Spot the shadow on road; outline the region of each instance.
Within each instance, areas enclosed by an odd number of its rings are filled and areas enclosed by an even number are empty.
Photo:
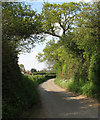
[[[45,88],[42,86],[39,87],[41,99],[42,103],[43,104],[45,109],[46,109],[46,111],[48,118],[98,118],[98,108],[99,107],[95,106],[95,101],[93,100],[89,101],[91,100],[87,98],[82,96],[77,95],[73,95],[71,92],[61,91],[62,92],[58,91],[54,91],[53,89],[49,89],[45,87]]]

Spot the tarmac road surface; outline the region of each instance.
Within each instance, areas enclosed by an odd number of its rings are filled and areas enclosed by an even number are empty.
[[[98,105],[97,101],[86,97],[87,96],[77,95],[73,93],[68,91],[68,90],[61,88],[54,83],[54,79],[50,79],[45,82],[39,85],[39,92],[42,104],[42,108],[43,107],[40,112],[40,116],[38,113],[38,118],[98,118]]]

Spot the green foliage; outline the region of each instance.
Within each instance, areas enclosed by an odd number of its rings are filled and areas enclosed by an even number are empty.
[[[64,80],[56,78],[54,82],[58,85],[63,88],[67,88],[67,84],[66,84],[67,82],[68,81]]]
[[[66,87],[75,92],[85,94],[92,97],[99,98],[100,96],[100,82],[99,78],[100,60],[100,51],[99,53],[100,45],[99,34],[98,32],[99,28],[99,24],[100,19],[99,18],[100,12],[99,3],[90,4],[81,2],[79,3],[69,2],[71,3],[56,4],[44,3],[42,13],[38,14],[34,11],[28,6],[24,4],[17,2],[3,2],[2,5],[2,46],[3,51],[2,56],[3,78],[2,86],[3,90],[3,117],[5,118],[14,117],[18,117],[24,109],[38,102],[38,97],[36,89],[37,85],[41,83],[50,78],[55,77],[50,75],[46,73],[45,75],[39,76],[41,75],[31,76],[25,76],[21,75],[19,66],[18,65],[18,57],[19,52],[24,51],[30,51],[33,46],[34,48],[34,42],[39,41],[41,37],[36,35],[40,33],[45,33],[59,38],[56,44],[55,40],[52,40],[47,43],[46,48],[42,51],[45,53],[39,53],[38,58],[41,62],[45,61],[49,63],[55,69],[57,76],[57,83],[66,88]],[[61,29],[63,30],[62,35],[59,34]]]
[[[75,82],[73,79],[68,80],[56,79],[55,80],[54,82],[61,87],[69,90],[74,92],[75,93],[82,94],[92,98],[98,99],[100,95],[98,91],[98,89],[96,85],[91,82],[85,82],[87,83],[80,82],[78,85],[76,80]]]
[[[23,52],[27,51],[30,52],[30,51],[34,46],[34,42],[39,41],[39,37],[38,39],[36,34],[34,37],[33,33],[34,34],[35,34],[38,32],[38,25],[39,25],[37,20],[37,16],[36,12],[32,10],[29,6],[24,4],[25,3],[17,2],[3,2],[2,5],[2,29],[3,27],[2,32],[2,39],[9,42],[14,49],[16,49],[17,52],[22,52],[23,50]]]
[[[18,80],[16,84],[9,82],[10,83],[8,87],[8,90],[6,92],[8,93],[5,93],[4,89],[5,90],[4,88],[3,92],[5,96],[6,95],[3,99],[3,118],[14,118],[19,116],[20,117],[19,115],[23,112],[22,111],[34,104],[37,103],[38,99],[38,95],[36,89],[36,88],[33,81],[31,80],[26,76],[21,75],[19,82]]]
[[[28,75],[28,78],[34,81],[35,86],[38,86],[36,85],[40,84],[45,81],[51,78],[55,78],[55,75],[53,75],[49,73],[50,74],[38,75]]]
[[[32,73],[38,71],[36,69],[32,68],[31,71]]]
[[[72,29],[72,24],[74,24],[75,17],[75,13],[76,14],[80,11],[80,7],[81,5],[77,3],[72,2],[59,4],[51,4],[47,2],[48,3],[44,3],[43,5],[42,16],[43,16],[41,20],[43,25],[42,28],[45,34],[46,33],[57,37],[61,37],[60,33],[59,35],[61,28],[63,31],[63,32],[62,36],[66,34],[67,32],[68,31]]]
[[[51,63],[54,70],[55,69],[56,71],[57,79],[63,79],[57,83],[64,87],[68,87],[72,91],[88,95],[92,97],[100,97],[100,82],[99,78],[100,60],[100,53],[99,51],[100,47],[99,32],[98,34],[99,29],[99,25],[98,22],[100,21],[99,18],[100,10],[99,3],[94,3],[94,4],[82,2],[77,3],[71,2],[70,3],[56,4],[45,3],[43,7],[43,12],[42,10],[43,18],[43,28],[45,32],[44,32],[56,37],[60,37],[56,44],[54,40],[52,40],[48,42],[42,54],[40,53],[39,52],[38,58],[41,62],[46,61]],[[59,35],[59,32],[61,28],[63,30],[62,35]],[[66,82],[64,79],[67,79],[67,84]]]
[[[28,75],[27,76],[22,74],[21,73],[20,81],[18,81],[15,85],[17,86],[13,86],[14,84],[15,83],[10,83],[9,86],[7,93],[8,91],[8,93],[5,98],[4,100],[3,98],[3,118],[15,118],[21,115],[23,111],[23,110],[27,109],[26,110],[30,107],[39,102],[39,96],[37,90],[37,86],[41,83],[49,79],[55,77],[50,75],[50,73],[47,77],[47,75],[34,75],[36,76]],[[14,87],[11,87],[12,86]]]
[[[82,90],[82,94],[86,95],[93,98],[99,98],[100,94],[99,94],[97,86],[91,82],[87,82],[81,89]]]
[[[21,71],[25,71],[25,68],[23,64],[19,64],[19,66]]]
[[[30,35],[35,34],[38,32],[38,25],[37,16],[36,12],[30,9],[30,7],[24,4],[17,2],[3,2],[2,5],[2,52],[2,77],[2,89],[3,97],[2,95],[3,107],[3,118],[12,118],[21,117],[18,115],[20,115],[22,111],[33,104],[37,103],[38,100],[36,88],[33,81],[26,77],[21,75],[19,66],[18,65],[18,56],[19,52],[26,51],[30,51],[33,46],[34,48],[34,41],[35,43],[37,39],[36,35],[32,37],[32,36]]]
[[[91,58],[91,60],[89,70],[88,79],[95,85],[98,90],[97,92],[100,94],[99,90],[100,92],[100,81],[99,77],[100,71],[100,52],[97,53],[95,53]]]

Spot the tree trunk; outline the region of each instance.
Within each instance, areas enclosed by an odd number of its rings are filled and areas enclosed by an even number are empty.
[[[63,76],[64,64],[64,60],[62,63],[62,79],[63,81]]]

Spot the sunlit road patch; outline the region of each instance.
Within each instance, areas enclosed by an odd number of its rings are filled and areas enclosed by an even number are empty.
[[[97,101],[93,100],[91,100],[88,98],[84,96],[80,95],[81,96],[75,95],[74,95],[70,92],[65,90],[65,89],[60,88],[59,86],[55,85],[54,80],[55,79],[51,79],[43,83],[39,86],[39,88],[41,99],[43,105],[46,110],[46,114],[48,115],[45,115],[49,118],[98,118],[98,106],[93,107],[93,104],[97,104]]]

